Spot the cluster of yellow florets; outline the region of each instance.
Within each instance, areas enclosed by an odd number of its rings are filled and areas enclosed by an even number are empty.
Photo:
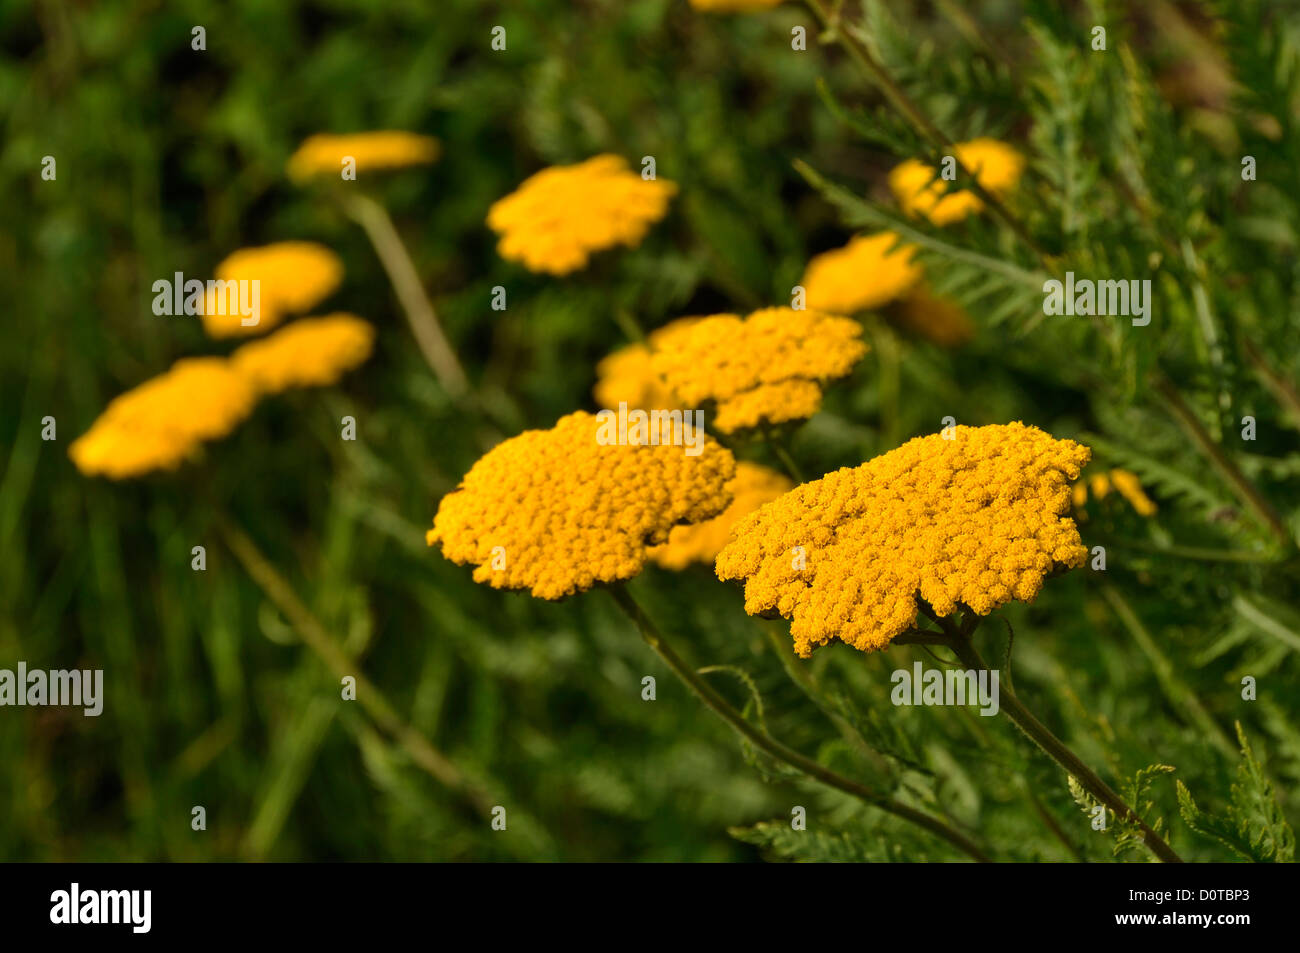
[[[774,611],[789,619],[796,652],[802,657],[837,638],[863,651],[879,650],[916,623],[919,596],[940,616],[951,615],[961,604],[982,615],[1011,600],[1032,601],[1039,591],[1045,576],[1056,568],[1080,566],[1087,553],[1069,516],[1070,487],[1091,454],[1088,448],[1017,422],[1006,425],[952,428],[947,434],[917,438],[859,467],[842,469],[792,490],[740,522],[715,564],[719,578],[745,580],[745,608],[751,615]]]
[[[923,273],[922,266],[914,261],[916,247],[902,244],[894,232],[883,232],[855,237],[845,246],[815,256],[808,264],[801,282],[806,292],[806,304],[811,309],[846,315],[877,308],[902,296],[919,281]]]
[[[964,189],[952,190],[952,183],[941,178],[937,170],[918,159],[908,159],[894,168],[889,175],[889,185],[901,207],[910,217],[924,217],[933,224],[942,226],[954,223],[982,210],[985,204],[974,192]],[[959,163],[975,177],[979,184],[993,196],[1000,198],[1012,189],[1022,174],[1025,162],[1024,157],[1011,146],[991,138],[982,138],[953,146],[953,152]]]
[[[371,131],[344,135],[316,134],[304,141],[290,159],[287,168],[290,178],[299,182],[323,175],[341,176],[344,156],[355,160],[357,174],[433,163],[438,157],[441,148],[435,138],[402,131]]]
[[[1159,508],[1145,493],[1137,476],[1130,471],[1116,468],[1104,473],[1092,474],[1086,484],[1082,480],[1073,487],[1072,502],[1081,519],[1087,519],[1087,513],[1083,512],[1088,500],[1090,486],[1093,497],[1099,501],[1105,498],[1114,487],[1138,514],[1144,517],[1153,516]]]
[[[662,179],[646,179],[628,169],[627,163],[618,155],[604,154],[574,165],[548,168],[528,178],[516,191],[492,204],[486,223],[501,236],[497,250],[506,259],[520,262],[531,271],[562,275],[584,268],[593,253],[619,245],[634,247],[642,241],[651,224],[663,218],[677,186]]]
[[[219,287],[208,293],[201,316],[207,333],[213,337],[247,336],[261,333],[279,324],[287,316],[308,310],[335,290],[342,280],[343,266],[337,255],[324,246],[312,242],[289,241],[241,249],[230,255],[216,267],[216,278],[219,282],[259,280],[260,319],[256,325],[244,326],[240,309],[231,306],[229,297],[222,302]]]
[[[727,542],[733,526],[760,506],[778,497],[792,488],[794,483],[782,474],[755,463],[742,461],[737,463],[735,476],[728,487],[733,500],[721,514],[704,522],[673,527],[667,543],[649,550],[650,559],[666,569],[680,570],[693,563],[711,563]]]
[[[503,589],[527,589],[536,597],[555,600],[602,583],[629,579],[641,572],[650,547],[665,542],[675,524],[700,522],[721,513],[730,501],[727,485],[736,470],[732,454],[707,437],[699,455],[688,455],[682,446],[603,444],[597,438],[602,426],[595,415],[579,411],[559,420],[552,429],[527,431],[498,445],[473,465],[457,489],[443,498],[426,542],[440,544],[445,557],[457,563],[474,565],[473,580]]]
[[[257,400],[257,393],[250,381],[232,369],[225,359],[211,357],[180,360],[167,372],[114,399],[87,432],[71,444],[68,454],[80,471],[87,475],[101,474],[114,479],[131,478],[156,469],[173,470],[203,442],[223,437],[250,414]]]
[[[820,407],[822,382],[847,375],[866,352],[861,327],[853,320],[809,310],[767,307],[742,319],[736,315],[716,315],[700,320],[660,342],[652,352],[652,365],[672,393],[693,408],[710,401],[717,404],[713,424],[723,434],[765,423],[777,423],[809,417]]]
[[[362,363],[370,354],[375,330],[369,324],[352,315],[336,314],[325,317],[302,319],[260,341],[241,346],[227,359],[216,357],[181,359],[168,371],[115,398],[86,433],[71,445],[68,455],[83,474],[125,479],[159,469],[172,470],[196,453],[202,443],[224,437],[245,419],[261,397],[293,388],[332,384],[346,371]]]
[[[235,370],[251,382],[262,394],[275,394],[289,389],[333,384],[347,371],[363,363],[370,355],[374,338],[374,326],[350,314],[336,313],[322,317],[297,320],[263,340],[243,345],[230,356]]]

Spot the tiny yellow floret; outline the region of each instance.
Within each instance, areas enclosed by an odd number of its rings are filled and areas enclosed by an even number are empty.
[[[662,179],[643,179],[618,155],[604,154],[574,165],[550,167],[526,179],[517,190],[492,204],[486,224],[500,235],[498,251],[505,260],[517,261],[533,272],[564,275],[586,267],[592,254],[619,245],[631,248],[640,244],[651,225],[664,217],[677,185]]]
[[[1019,423],[981,427],[957,426],[946,433],[917,438],[856,468],[845,468],[795,488],[742,520],[715,562],[720,579],[744,580],[746,612],[755,615],[775,612],[790,620],[795,651],[803,657],[836,638],[863,651],[880,650],[916,623],[920,598],[942,617],[964,606],[983,616],[1012,599],[1029,602],[1036,597],[1046,576],[1059,567],[1078,567],[1087,555],[1069,511],[1071,483],[1090,457],[1090,449],[1071,440],[1058,440],[1036,428]]]
[[[641,572],[651,547],[665,542],[675,524],[702,522],[721,513],[732,500],[727,485],[736,471],[732,454],[708,437],[697,456],[688,454],[682,446],[600,442],[601,422],[596,415],[579,411],[560,419],[552,429],[527,431],[498,445],[475,463],[456,489],[443,498],[426,541],[440,544],[445,557],[461,565],[474,565],[473,580],[502,589],[528,589],[534,597],[555,600],[600,584],[627,580]]]

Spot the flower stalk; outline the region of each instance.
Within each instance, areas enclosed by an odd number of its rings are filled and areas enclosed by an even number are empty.
[[[1000,691],[1000,707],[1022,731],[1097,800],[1117,816],[1137,826],[1143,835],[1143,844],[1163,862],[1182,863],[1182,859],[1137,813],[1063,742],[1038,720],[1008,687]],[[947,646],[963,665],[973,670],[987,670],[988,666],[975,648],[971,636],[980,620],[979,616],[971,614],[966,622],[959,626],[946,617],[938,620],[944,631],[941,636],[935,636],[931,643]]]

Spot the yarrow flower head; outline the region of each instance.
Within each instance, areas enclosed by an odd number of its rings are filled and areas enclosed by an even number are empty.
[[[934,168],[916,159],[908,159],[890,171],[889,185],[901,207],[910,217],[923,217],[939,227],[954,223],[981,211],[985,204],[974,192],[964,189],[950,191],[952,183],[943,180]],[[1001,198],[1015,186],[1023,172],[1025,161],[1023,155],[1009,145],[990,138],[981,138],[953,146],[954,155],[962,166],[973,174],[980,185],[992,195]]]
[[[220,291],[209,292],[201,316],[207,333],[214,338],[259,334],[279,324],[287,315],[306,311],[334,291],[342,281],[343,263],[331,250],[315,242],[290,241],[237,250],[215,268],[218,282],[259,280],[260,320],[255,325],[243,326],[241,313],[219,301]]]
[[[894,232],[885,232],[855,237],[846,246],[817,255],[809,262],[800,285],[805,288],[807,308],[844,315],[877,308],[902,296],[922,278],[923,267],[914,261],[916,247],[902,244]]]
[[[952,299],[935,295],[924,284],[918,286],[901,301],[894,310],[894,318],[903,328],[943,347],[954,348],[966,343],[975,335],[975,326],[967,312]]]
[[[225,436],[250,414],[258,398],[253,385],[220,357],[180,359],[169,371],[115,398],[89,429],[69,447],[69,457],[85,476],[102,474],[114,480],[135,477],[157,469],[174,470],[204,442]]]
[[[667,542],[650,550],[649,555],[654,562],[667,569],[680,570],[693,563],[712,563],[727,542],[733,526],[760,506],[780,496],[792,488],[794,484],[782,474],[755,463],[742,461],[737,463],[735,476],[727,487],[732,495],[732,503],[718,516],[699,523],[677,526],[672,529]]]
[[[700,319],[696,317],[686,317],[674,321],[648,334],[645,342],[628,345],[613,352],[601,360],[596,367],[597,382],[593,390],[593,395],[599,407],[617,409],[622,402],[633,408],[654,409],[671,409],[680,405],[653,366],[652,351]]]
[[[845,468],[800,486],[740,521],[715,564],[719,578],[745,581],[745,609],[751,614],[777,613],[790,620],[795,650],[802,657],[837,638],[863,651],[879,650],[916,624],[919,597],[942,617],[964,606],[983,616],[1012,599],[1032,602],[1049,572],[1081,565],[1087,553],[1069,513],[1071,484],[1090,457],[1090,449],[1071,440],[1058,440],[1036,428],[1017,422],[1006,425],[952,428],[944,433],[917,438],[856,468]]]
[[[336,313],[321,317],[299,319],[264,339],[246,344],[235,350],[230,359],[232,366],[263,394],[275,394],[293,388],[331,385],[348,371],[363,363],[371,353],[374,337],[374,327],[357,317],[346,313]]]
[[[351,134],[315,134],[304,141],[289,160],[287,170],[292,181],[303,182],[317,176],[341,176],[344,156],[355,160],[357,174],[433,163],[438,158],[441,146],[436,138],[403,131],[371,131]]]
[[[1116,468],[1109,471],[1092,474],[1087,482],[1081,481],[1074,486],[1072,493],[1072,501],[1080,519],[1086,519],[1088,514],[1084,510],[1089,497],[1089,486],[1094,498],[1099,501],[1107,497],[1113,487],[1123,497],[1138,514],[1144,517],[1151,517],[1158,511],[1157,505],[1145,492],[1138,477],[1130,471]]]
[[[574,165],[551,167],[532,175],[513,192],[491,205],[486,224],[501,236],[497,249],[503,258],[521,263],[531,271],[562,275],[584,268],[592,254],[619,245],[635,247],[642,241],[650,226],[664,217],[677,185],[662,179],[645,179],[629,169],[626,162],[617,155],[603,154]]]
[[[725,434],[766,423],[774,424],[809,417],[820,408],[823,382],[847,375],[866,352],[861,326],[854,320],[814,311],[778,307],[759,310],[744,318],[729,314],[706,317],[659,343],[652,353],[652,365],[672,392],[692,408],[709,401],[717,404],[713,424]]]
[[[736,472],[733,455],[709,438],[698,455],[687,455],[680,446],[667,445],[602,443],[597,439],[601,424],[596,415],[579,411],[560,419],[552,429],[527,431],[496,446],[472,467],[455,490],[443,498],[426,540],[441,545],[445,557],[461,565],[474,565],[473,580],[502,589],[528,589],[536,598],[557,599],[601,584],[630,579],[642,570],[650,547],[665,542],[673,525],[704,521],[723,511],[731,499],[726,486]]]

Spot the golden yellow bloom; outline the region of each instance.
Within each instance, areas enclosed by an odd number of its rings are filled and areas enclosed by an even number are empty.
[[[472,467],[456,490],[444,497],[427,537],[428,544],[440,543],[445,557],[461,565],[474,564],[473,580],[498,588],[529,589],[537,598],[556,599],[605,583],[629,579],[641,572],[650,547],[665,542],[674,524],[699,522],[719,514],[731,500],[727,488],[736,468],[731,453],[707,437],[697,455],[688,455],[686,446],[602,443],[603,424],[598,416],[579,411],[560,419],[552,429],[527,431],[496,446]]]
[[[944,226],[961,220],[983,209],[983,201],[973,192],[963,189],[949,192],[952,183],[942,180],[934,168],[916,159],[909,159],[895,167],[889,174],[889,185],[904,211],[911,217],[923,216],[935,225]],[[993,139],[982,138],[955,145],[954,153],[961,165],[971,172],[982,187],[999,199],[1013,188],[1022,174],[1025,162],[1024,157],[1011,146]]]
[[[346,372],[363,363],[370,355],[374,337],[374,327],[357,317],[346,313],[336,313],[321,317],[299,319],[264,339],[243,345],[231,355],[231,365],[263,394],[272,394],[299,387],[324,386],[334,383]]]
[[[757,310],[744,319],[728,314],[707,317],[658,344],[652,355],[652,365],[669,387],[688,407],[698,407],[708,400],[717,404],[713,425],[724,434],[766,422],[777,423],[809,417],[820,407],[822,382],[847,375],[868,349],[861,339],[862,327],[854,320],[813,311],[779,307]]]
[[[690,0],[690,4],[694,9],[705,12],[750,12],[771,9],[779,5],[784,0]]]
[[[917,438],[856,468],[845,468],[800,486],[740,521],[715,564],[720,579],[745,579],[745,608],[751,615],[774,611],[789,619],[796,652],[802,657],[837,638],[865,652],[882,649],[916,623],[919,596],[941,617],[963,605],[982,615],[1011,600],[1033,601],[1050,571],[1081,565],[1087,552],[1068,512],[1071,482],[1090,457],[1090,449],[1070,440],[1057,440],[1040,430],[1017,422],[1006,425],[952,428],[952,440],[940,434]]]
[[[1104,499],[1113,487],[1124,497],[1138,514],[1144,517],[1152,517],[1159,508],[1145,493],[1137,476],[1128,470],[1114,469],[1106,473],[1097,473],[1090,476],[1088,482],[1091,486],[1093,496],[1098,500]],[[1087,519],[1087,514],[1083,511],[1089,496],[1087,485],[1082,481],[1074,486],[1072,493],[1072,501],[1080,519]]]
[[[663,218],[677,185],[662,179],[644,180],[618,155],[604,154],[574,165],[547,168],[525,180],[516,191],[492,204],[486,224],[501,236],[497,249],[506,260],[518,261],[531,271],[563,275],[585,267],[593,253],[619,245],[634,247],[642,241],[651,224]]]
[[[902,244],[895,232],[885,232],[855,237],[845,246],[815,256],[809,263],[800,284],[805,288],[807,308],[845,315],[877,308],[903,295],[922,278],[923,268],[914,261],[916,247]]]
[[[680,570],[693,563],[711,563],[727,542],[732,528],[738,520],[752,512],[761,505],[778,497],[793,487],[793,483],[782,474],[755,463],[742,461],[737,463],[735,476],[727,487],[732,495],[732,503],[718,516],[700,523],[676,526],[672,529],[667,543],[650,549],[649,556],[654,562],[667,569]]]
[[[213,337],[249,336],[264,332],[279,324],[287,315],[308,310],[336,289],[342,280],[343,266],[338,256],[324,246],[313,242],[291,241],[237,250],[216,267],[217,281],[259,281],[259,321],[254,325],[244,326],[239,308],[233,305],[233,295],[216,290],[207,294],[202,316],[206,332]]]
[[[901,301],[893,313],[900,326],[943,347],[957,347],[967,342],[974,336],[975,327],[970,317],[963,308],[951,299],[934,295],[926,286],[920,285]]]
[[[597,381],[592,394],[600,407],[615,409],[624,401],[629,408],[654,409],[673,409],[681,406],[654,368],[651,359],[651,352],[676,333],[698,321],[698,316],[678,319],[648,334],[645,344],[638,343],[625,346],[608,355],[599,362],[596,369]]]
[[[316,134],[304,141],[289,160],[288,173],[292,180],[301,182],[316,176],[342,176],[344,157],[353,157],[357,174],[433,163],[438,157],[441,149],[437,139],[404,131],[372,131],[352,134]]]
[[[156,469],[174,470],[204,442],[225,436],[253,410],[257,397],[253,387],[221,358],[206,357],[178,360],[169,371],[115,398],[86,433],[71,444],[68,455],[84,475],[102,474],[114,479],[134,477]]]

